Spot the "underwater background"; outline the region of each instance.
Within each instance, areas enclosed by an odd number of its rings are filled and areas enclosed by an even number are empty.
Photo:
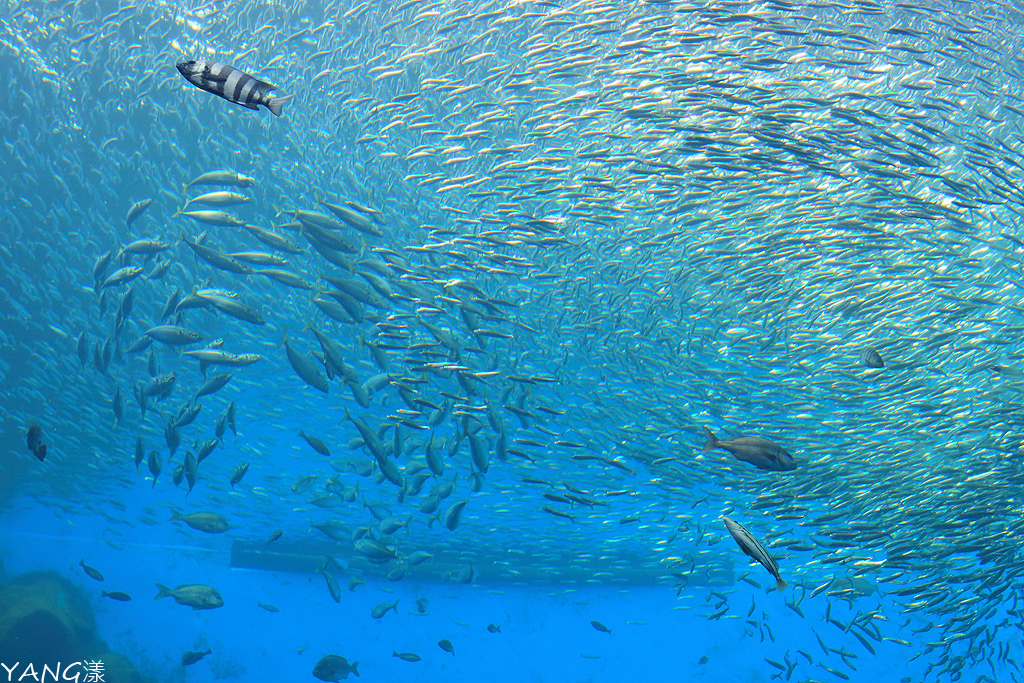
[[[42,666],[101,660],[105,681],[431,680],[1018,681],[1023,647],[1020,438],[1024,359],[1022,11],[1011,3],[657,1],[151,2],[0,0],[0,661],[9,680],[45,680]],[[206,61],[240,68],[241,77],[208,64],[197,88],[185,63]]]

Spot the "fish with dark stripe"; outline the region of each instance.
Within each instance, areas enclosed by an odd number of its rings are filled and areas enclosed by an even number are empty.
[[[253,110],[258,110],[258,105],[265,105],[276,117],[282,114],[284,104],[295,95],[272,97],[268,94],[277,88],[273,85],[258,79],[234,67],[219,62],[206,60],[197,61],[189,60],[177,64],[176,68],[186,80],[201,89],[219,96],[232,102]]]
[[[766,550],[758,540],[741,524],[723,515],[722,519],[733,538],[745,554],[761,563],[776,580],[779,592],[785,589],[788,584],[780,577],[778,563]]]

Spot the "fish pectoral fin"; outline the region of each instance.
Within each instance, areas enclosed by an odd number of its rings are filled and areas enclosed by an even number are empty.
[[[201,80],[205,82],[212,83],[222,83],[226,82],[227,78],[225,75],[215,75],[211,73],[207,72],[203,72],[200,76]]]

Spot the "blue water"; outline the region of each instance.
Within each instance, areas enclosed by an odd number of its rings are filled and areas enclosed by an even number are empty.
[[[313,666],[328,653],[347,657],[367,681],[902,681],[1017,681],[1021,656],[1017,423],[1021,348],[1018,298],[1021,72],[1019,11],[1001,4],[806,6],[774,2],[695,9],[666,3],[512,3],[32,2],[0,0],[0,554],[4,582],[37,570],[58,572],[93,609],[97,636],[132,662],[140,681],[313,681]],[[219,58],[295,94],[280,118],[243,109],[184,82],[175,62]],[[337,378],[326,396],[301,379],[284,350],[321,354],[310,324],[334,340],[361,383],[380,381],[366,406]],[[190,351],[206,346],[262,358],[250,367],[209,369],[235,375],[203,404],[172,455],[164,432],[205,380]],[[298,212],[333,213],[321,202],[348,203],[382,235],[343,225],[335,232],[355,245],[347,269],[319,255]],[[244,230],[181,216],[185,199],[210,191],[242,192],[250,202],[217,209],[299,244],[301,255],[272,250]],[[314,289],[291,288],[257,274],[239,277],[200,260],[182,238],[225,252],[271,251]],[[788,447],[800,466],[791,474],[757,470],[721,450],[702,453],[704,426],[723,438],[759,434]],[[392,293],[383,306],[355,303],[364,319],[346,324],[323,315],[311,298],[331,290],[323,276],[365,279]],[[257,326],[205,306],[159,319],[175,292],[227,290],[267,319]],[[739,519],[778,561],[786,591],[739,550],[720,517]],[[193,492],[171,478],[235,405],[238,421],[199,468]],[[225,605],[200,612],[157,595],[156,583],[212,585]],[[346,412],[368,424],[397,456],[403,487],[382,479],[374,458]],[[404,561],[373,565],[353,544],[359,537],[431,557],[399,577]],[[202,334],[203,344],[128,348],[161,322]],[[226,517],[230,531],[209,535],[170,518],[206,510]],[[171,396],[139,406],[135,391],[166,372],[176,376]],[[216,169],[252,176],[253,186],[186,184]],[[166,243],[153,259],[118,253],[142,237]],[[163,461],[160,474],[132,463],[138,438]],[[49,451],[41,463],[26,447],[26,430],[38,422]],[[125,264],[145,268],[131,283],[103,288],[100,283]],[[443,475],[423,469],[429,441],[446,454]],[[883,372],[865,369],[861,353],[876,345],[888,363]],[[420,508],[442,482],[455,487],[431,512]],[[298,434],[301,429],[329,444],[331,457],[319,456]],[[340,601],[332,600],[321,566],[341,585]],[[213,653],[185,668],[181,655],[210,648]],[[474,461],[468,432],[478,439],[488,465]],[[373,607],[398,600],[398,609],[374,620]],[[466,502],[460,521],[445,525],[452,506]],[[339,541],[312,527],[340,524]],[[102,597],[101,590],[129,593],[128,603]],[[104,574],[102,584],[84,573],[80,560]],[[382,519],[406,524],[386,535]],[[129,210],[153,202],[128,225]]]
[[[6,530],[3,540],[9,572],[55,568],[67,574],[94,598],[98,626],[111,648],[127,654],[142,672],[162,681],[269,680],[315,680],[307,674],[320,656],[333,652],[359,662],[360,673],[369,680],[476,680],[483,676],[496,681],[604,681],[702,677],[711,680],[767,680],[777,671],[763,660],[800,659],[792,680],[828,680],[830,676],[797,654],[798,650],[820,657],[814,632],[852,654],[856,671],[844,669],[852,680],[892,680],[892,667],[920,681],[924,662],[906,665],[907,648],[891,643],[873,643],[875,656],[823,619],[824,600],[806,600],[801,606],[804,618],[787,608],[781,595],[742,584],[730,595],[731,613],[713,622],[706,619],[717,599],[706,588],[677,598],[668,587],[606,582],[567,586],[538,577],[531,582],[462,584],[408,579],[399,582],[371,581],[334,603],[319,575],[231,568],[229,539],[199,547],[149,531],[125,535],[125,549],[118,554],[94,540],[103,530],[94,518],[43,518],[24,510],[11,521],[31,523],[34,532]],[[226,607],[199,613],[165,600],[153,601],[153,579],[187,582],[200,578],[221,590]],[[99,599],[97,585],[65,558],[89,557],[92,565],[104,569],[104,587],[127,591],[135,599],[125,604]],[[861,597],[856,608],[897,618],[898,610],[890,601]],[[185,669],[179,665],[182,652],[210,648],[215,654]],[[398,599],[400,607],[379,620],[369,618],[372,606]],[[856,613],[838,600],[831,614],[845,621]],[[753,618],[767,626],[772,635],[745,623],[747,610],[755,603]],[[419,653],[421,662],[406,662],[392,656],[393,651]],[[413,613],[418,598],[429,599],[428,615]],[[454,644],[455,656],[441,650],[436,642],[445,637]],[[882,632],[898,637],[901,632],[893,623],[881,623]],[[589,624],[594,618],[612,629],[612,634],[599,632]],[[274,604],[281,612],[268,614],[257,602]],[[487,632],[491,623],[501,626],[501,633]],[[133,559],[128,566],[120,559],[127,553]]]
[[[515,539],[514,520],[504,530],[511,538],[502,547],[489,546],[486,511],[501,509],[507,496],[478,492],[456,535],[462,558],[479,557],[474,582],[445,581],[429,563],[416,568],[406,580],[391,582],[367,567],[350,571],[366,580],[353,591],[346,590],[346,572],[335,573],[342,587],[340,604],[332,601],[322,576],[313,572],[316,552],[352,557],[350,547],[303,528],[309,506],[293,509],[282,480],[289,464],[288,450],[268,438],[261,454],[236,490],[214,483],[191,493],[190,511],[221,505],[237,528],[216,536],[166,522],[168,507],[184,505],[184,489],[121,474],[88,483],[94,491],[108,490],[118,509],[98,498],[85,509],[72,510],[58,499],[11,501],[0,541],[8,574],[55,568],[83,590],[95,610],[99,632],[113,650],[125,653],[143,674],[160,681],[314,680],[309,674],[318,658],[331,652],[359,662],[359,671],[370,680],[476,680],[483,676],[496,681],[606,681],[698,677],[714,680],[767,680],[778,671],[765,660],[798,662],[792,680],[829,680],[831,675],[805,660],[801,651],[836,668],[836,655],[823,657],[816,633],[833,648],[849,653],[851,667],[839,665],[852,680],[890,680],[893,667],[919,681],[928,659],[907,664],[908,646],[871,640],[872,655],[853,636],[824,621],[828,598],[805,598],[799,605],[802,616],[786,604],[800,594],[764,590],[773,583],[758,565],[749,570],[728,537],[716,528],[714,545],[702,547],[689,539],[647,546],[646,558],[692,554],[698,564],[728,569],[714,578],[698,578],[678,596],[668,580],[611,558],[631,539],[616,529],[588,533],[602,540],[582,546],[606,557],[607,569],[589,578],[570,573],[573,558],[551,558],[532,532]],[[831,600],[830,615],[842,623],[874,610],[881,635],[909,640],[907,627],[924,627],[923,618],[904,619],[894,601],[874,594],[853,601]],[[196,581],[218,587],[226,606],[198,612],[167,599],[154,601],[155,581],[172,586]],[[272,567],[271,552],[294,552],[303,558],[295,571],[235,566],[238,546],[248,551],[265,552]],[[805,571],[784,560],[783,571],[792,583],[812,584],[811,577],[829,573]],[[183,652],[210,648],[214,654],[185,669],[179,664]],[[302,537],[290,551],[288,536],[268,547],[265,540],[276,526]],[[578,545],[585,532],[567,523],[557,530],[561,542]],[[369,614],[375,605],[399,600],[398,610],[374,621]],[[134,598],[128,604],[100,598],[100,589],[125,591]],[[81,557],[105,575],[102,585],[85,575],[77,563]],[[242,426],[235,448],[252,441],[260,428]],[[497,557],[523,574],[518,580],[489,564]],[[392,656],[394,651],[417,653],[423,660],[409,663]],[[423,539],[440,533],[417,524],[411,533]],[[455,657],[437,647],[442,637],[454,643]],[[710,621],[726,594],[728,612]],[[427,598],[426,614],[413,613],[420,598]],[[736,583],[734,571],[761,584]],[[612,629],[611,635],[594,629],[592,619]],[[684,510],[691,506],[680,500],[666,509]],[[269,614],[258,603],[275,605],[281,611]],[[276,487],[285,502],[266,494]],[[250,506],[277,511],[269,517]],[[501,633],[488,633],[488,624],[500,626]]]

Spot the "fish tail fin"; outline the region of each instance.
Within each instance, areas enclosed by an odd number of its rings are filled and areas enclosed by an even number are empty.
[[[168,587],[160,583],[156,583],[159,593],[154,599],[160,599],[171,595],[173,591]]]
[[[702,452],[706,453],[718,447],[719,441],[715,435],[706,427],[702,427],[706,441],[703,447]]]
[[[107,591],[103,590],[101,592],[101,597],[107,597],[110,595]]]
[[[266,105],[271,112],[276,116],[281,116],[283,112],[283,105],[295,97],[294,93],[288,95],[269,98]]]
[[[350,665],[351,671],[351,673],[354,673],[357,677],[361,677],[361,676],[357,668],[359,663],[360,662],[356,661]]]
[[[777,578],[776,586],[778,591],[781,592],[785,590],[788,585],[788,583],[781,578]]]
[[[178,511],[172,511],[172,516],[170,520],[171,521],[178,521],[184,518],[183,517]]]

